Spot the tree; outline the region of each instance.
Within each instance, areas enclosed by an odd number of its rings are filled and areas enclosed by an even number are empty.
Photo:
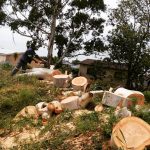
[[[7,0],[1,0],[0,3],[0,25],[4,25],[6,17],[6,15],[2,10],[2,8],[4,4],[6,1]]]
[[[150,68],[150,54],[149,43],[148,45],[150,38],[150,1],[148,0],[140,0],[142,1],[134,0],[122,0],[120,4],[117,9],[112,10],[111,14],[110,15],[110,20],[111,24],[115,26],[115,29],[113,29],[110,36],[108,36],[109,46],[110,57],[115,61],[119,63],[125,63],[127,64],[128,72],[127,80],[126,84],[127,88],[133,88],[132,85],[133,82],[137,82],[142,84],[143,86],[144,76],[145,72]]]
[[[32,39],[36,40],[37,44],[37,47],[46,46],[48,47],[48,59],[49,65],[51,64],[53,49],[58,49],[58,56],[60,59],[58,63],[62,61],[66,56],[71,56],[75,51],[83,50],[83,54],[90,54],[96,51],[100,52],[103,51],[103,43],[100,36],[103,31],[103,24],[104,20],[100,17],[101,11],[105,11],[105,6],[102,0],[42,0],[2,0],[2,4],[1,2],[0,5],[3,15],[0,16],[4,16],[0,20],[6,21],[6,24],[10,26],[12,30],[24,36],[30,37]]]

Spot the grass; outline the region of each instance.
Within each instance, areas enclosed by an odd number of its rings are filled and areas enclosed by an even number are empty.
[[[41,101],[50,101],[52,100],[50,95],[48,94],[48,90],[50,90],[50,88],[45,85],[46,84],[40,82],[40,81],[33,77],[26,77],[28,76],[20,77],[11,77],[10,74],[10,70],[2,70],[0,73],[0,80],[1,78],[0,85],[0,128],[6,128],[9,126],[4,124],[11,121],[18,112],[26,106],[30,105],[34,105]]]
[[[71,150],[74,148],[73,141],[76,140],[82,141],[81,138],[90,139],[91,145],[85,142],[78,142],[83,149],[90,150],[99,150],[103,149],[102,145],[111,137],[112,129],[116,122],[118,122],[117,118],[113,115],[114,109],[110,107],[105,107],[102,113],[93,111],[95,106],[101,102],[101,98],[95,97],[91,103],[87,107],[88,110],[91,110],[91,113],[82,115],[74,118],[74,111],[69,111],[67,110],[58,115],[54,115],[50,118],[49,122],[41,131],[40,137],[44,135],[48,132],[50,132],[50,137],[38,142],[33,141],[33,143],[22,145],[12,149],[31,150],[39,150],[50,149],[54,150],[56,149],[60,150],[65,149]],[[11,77],[10,74],[12,67],[8,65],[2,65],[0,68],[0,137],[4,137],[8,135],[14,131],[21,131],[28,126],[31,128],[41,129],[42,125],[42,121],[40,117],[36,123],[33,118],[24,118],[18,122],[14,124],[13,119],[18,112],[25,107],[29,105],[35,105],[39,102],[43,101],[48,102],[57,99],[61,92],[61,90],[45,83],[40,81],[33,77],[24,76],[16,77]],[[146,91],[144,94],[146,99],[146,106],[142,108],[138,111],[134,108],[132,108],[132,113],[136,116],[141,118],[150,124],[150,112],[148,111],[149,107],[150,92]],[[102,82],[97,82],[91,86],[92,90],[100,89],[99,84]],[[67,128],[67,123],[71,123],[75,126],[75,130],[71,130]],[[104,115],[109,116],[105,122],[104,120]],[[103,83],[102,85],[108,89],[107,84]],[[73,139],[69,142],[65,142],[70,139]],[[63,129],[60,127],[64,126]]]
[[[95,112],[91,112],[93,113],[85,114],[83,115],[78,117],[75,124],[77,129],[77,132],[82,133],[84,133],[88,131],[96,131],[98,126],[99,123],[100,125],[99,117],[98,119],[98,114]]]
[[[150,103],[150,91],[144,91],[143,93],[145,97],[146,102],[149,103]]]

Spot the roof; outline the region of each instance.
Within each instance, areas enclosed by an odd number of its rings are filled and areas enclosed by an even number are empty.
[[[84,60],[79,63],[82,65],[86,65],[91,66],[98,62],[102,64],[100,65],[104,68],[118,69],[121,70],[128,70],[127,67],[127,65],[123,63],[119,64],[120,63],[110,62],[100,60],[88,59]]]
[[[0,56],[13,55],[17,53],[18,54],[23,54],[23,52],[16,52],[12,53],[0,53]]]
[[[91,59],[87,59],[82,61],[81,60],[80,64],[87,65],[91,65],[96,61],[98,60]]]

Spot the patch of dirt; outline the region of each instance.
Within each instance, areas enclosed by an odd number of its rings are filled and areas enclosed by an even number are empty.
[[[96,146],[92,138],[94,137],[98,137],[97,142],[101,143],[101,138],[100,133],[96,132],[87,132],[89,133],[81,134],[79,136],[68,139],[64,141],[65,146],[66,145],[70,145],[69,147],[71,148],[68,150],[93,150],[97,147]],[[102,146],[101,144],[100,146]]]

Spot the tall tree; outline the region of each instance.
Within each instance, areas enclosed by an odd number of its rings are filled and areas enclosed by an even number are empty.
[[[40,47],[44,45],[48,47],[48,54],[49,66],[51,63],[51,58],[53,53],[53,49],[58,49],[58,55],[60,59],[58,63],[62,61],[64,57],[68,56],[77,51],[82,50],[84,54],[90,54],[96,51],[100,52],[103,51],[103,43],[100,36],[103,31],[103,24],[104,20],[100,17],[101,11],[105,11],[105,6],[102,0],[42,0],[2,0],[2,4],[0,3],[1,10],[4,16],[1,20],[5,20],[7,24],[11,27],[12,30],[24,36],[26,36],[36,40],[38,44],[37,46]]]
[[[6,15],[2,10],[3,5],[5,4],[6,0],[1,0],[0,3],[0,25],[4,25],[6,19]]]
[[[119,5],[117,9],[112,10],[112,11],[110,15],[110,20],[111,24],[115,26],[115,29],[113,29],[110,36],[108,36],[109,45],[109,49],[110,55],[113,60],[118,62],[121,63],[127,63],[128,73],[126,85],[129,88],[133,88],[132,85],[133,82],[137,82],[143,84],[144,79],[144,74],[150,67],[150,53],[149,44],[148,44],[150,40],[150,0],[140,0],[142,1],[134,0],[122,0]]]

